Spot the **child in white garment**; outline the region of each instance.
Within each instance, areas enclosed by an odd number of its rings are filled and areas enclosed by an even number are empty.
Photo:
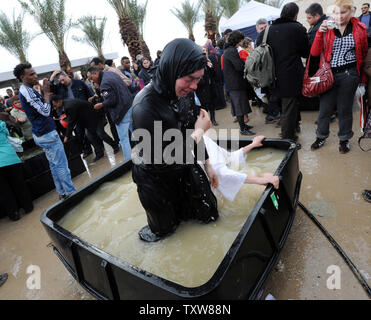
[[[238,193],[243,184],[256,184],[263,185],[272,184],[276,190],[279,186],[279,177],[269,173],[265,173],[262,177],[252,176],[232,170],[230,167],[238,167],[238,164],[246,162],[246,154],[254,148],[261,147],[262,145],[262,141],[267,137],[263,136],[258,136],[254,138],[252,143],[234,152],[229,152],[218,145],[210,138],[205,135],[203,137],[209,157],[209,160],[219,179],[219,184],[217,189],[222,193],[224,197],[230,201],[233,201]]]

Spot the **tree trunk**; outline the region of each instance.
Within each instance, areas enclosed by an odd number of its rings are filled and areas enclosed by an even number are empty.
[[[69,76],[73,77],[73,73],[71,63],[65,51],[61,51],[63,52],[59,52],[59,61],[61,69],[66,72]]]
[[[140,40],[142,52],[143,56],[147,58],[148,60],[149,58],[151,62],[152,61],[151,54],[150,56],[150,51],[145,41],[146,40]]]
[[[27,60],[24,52],[22,51],[20,52],[19,53],[19,59],[22,64],[28,63],[27,62]]]
[[[105,61],[106,60],[102,52],[100,50],[98,53],[98,57],[103,61]]]
[[[193,33],[190,33],[189,35],[189,39],[193,41],[194,42],[195,42],[195,38]]]
[[[132,59],[132,61],[136,62],[136,57],[137,55],[142,53],[141,42],[140,44],[139,34],[137,28],[135,24],[130,18],[126,17],[124,18],[120,18],[119,22],[119,26],[122,39],[125,45],[129,46],[128,47],[129,53]]]
[[[217,30],[217,23],[216,19],[211,12],[207,12],[205,16],[205,30],[207,38],[211,40],[214,47],[216,46],[216,35],[218,31]]]

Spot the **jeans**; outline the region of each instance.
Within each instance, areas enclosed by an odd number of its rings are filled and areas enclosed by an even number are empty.
[[[132,133],[132,106],[127,112],[122,120],[119,124],[116,124],[117,131],[120,139],[120,142],[124,156],[125,160],[127,160],[131,159],[131,147],[130,143],[129,128]]]
[[[56,130],[54,130],[40,137],[33,136],[35,143],[43,149],[49,162],[51,172],[56,189],[59,195],[68,195],[72,193],[76,190],[72,182],[67,160],[66,155],[64,150],[64,146]]]
[[[339,124],[339,129],[338,136],[340,141],[345,141],[352,138],[354,134],[352,130],[353,120],[353,102],[356,90],[360,82],[360,78],[356,68],[351,68],[338,73],[334,73],[334,85],[331,89],[320,96],[320,110],[318,120],[317,137],[321,139],[326,139],[329,135],[329,128],[332,114],[334,113],[335,108],[337,108]]]

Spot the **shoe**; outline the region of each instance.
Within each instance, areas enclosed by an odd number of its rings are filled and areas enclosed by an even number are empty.
[[[213,126],[218,126],[219,125],[214,119],[212,122]]]
[[[84,159],[91,155],[93,152],[92,151],[87,153],[84,152],[83,155],[83,159]]]
[[[251,136],[256,134],[256,133],[251,131],[246,128],[242,130],[240,130],[240,134],[243,135]]]
[[[364,190],[362,193],[362,195],[365,201],[367,201],[371,203],[371,190]]]
[[[299,150],[302,148],[302,145],[299,143],[296,143],[296,147],[298,151]]]
[[[245,123],[245,127],[247,130],[251,130],[253,127],[254,126],[246,125]]]
[[[275,123],[273,122],[279,121],[280,117],[280,115],[275,116],[269,115],[265,118],[265,123],[268,124]]]
[[[99,160],[104,157],[104,154],[100,154],[102,155],[96,155],[96,156],[93,160],[93,162],[95,162]]]
[[[2,273],[4,274],[0,274],[0,287],[5,283],[8,278],[8,274],[6,273]]]
[[[311,150],[313,151],[318,149],[322,147],[325,143],[325,139],[323,139],[317,138],[315,142],[311,145]]]
[[[340,141],[339,148],[339,152],[342,154],[348,153],[350,150],[350,145],[348,140],[344,140],[346,141]]]
[[[120,146],[118,145],[114,148],[113,149],[114,154],[117,154],[120,150]]]

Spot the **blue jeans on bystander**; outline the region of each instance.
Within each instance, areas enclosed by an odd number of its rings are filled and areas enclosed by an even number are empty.
[[[116,124],[117,131],[120,139],[120,142],[122,149],[124,155],[125,161],[131,159],[131,147],[130,143],[129,128],[131,132],[132,130],[132,106],[125,115],[121,122],[118,124]]]
[[[33,136],[35,143],[43,149],[49,162],[51,172],[57,192],[61,196],[68,196],[76,190],[72,182],[69,168],[68,163],[63,144],[56,130],[54,130],[40,137]]]

